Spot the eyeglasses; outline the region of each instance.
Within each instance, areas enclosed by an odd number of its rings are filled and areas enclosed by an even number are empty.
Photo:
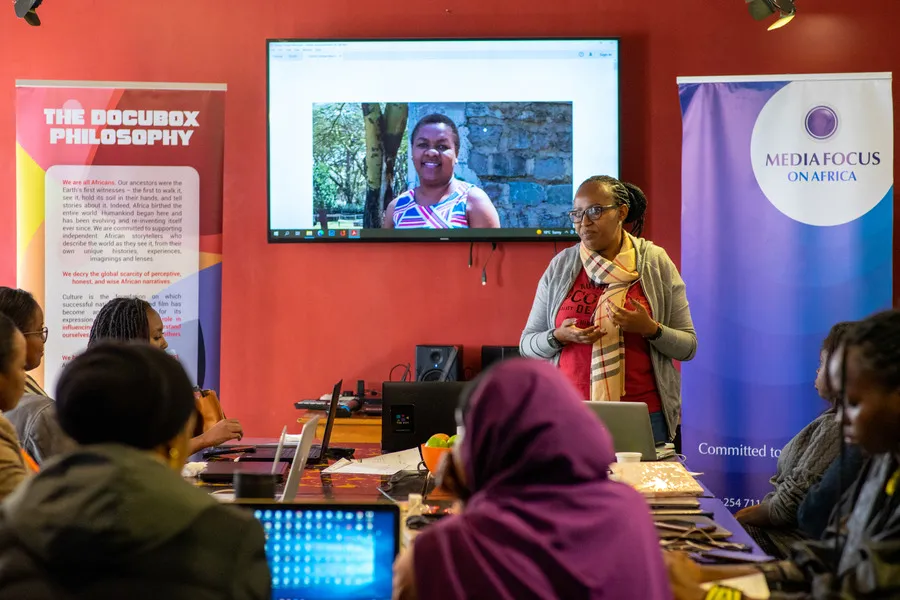
[[[576,224],[581,222],[586,213],[591,221],[596,221],[601,217],[604,211],[616,208],[620,205],[616,204],[613,204],[611,205],[593,205],[584,210],[572,210],[567,213],[571,221]]]
[[[43,327],[40,331],[24,332],[23,334],[24,336],[39,335],[41,336],[42,342],[46,342],[48,338],[49,330],[47,327]]]

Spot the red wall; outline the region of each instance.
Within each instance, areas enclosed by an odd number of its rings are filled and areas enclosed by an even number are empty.
[[[799,0],[800,16],[786,28],[772,33],[749,18],[743,0],[721,0],[703,3],[619,0],[556,0],[552,2],[505,0],[396,0],[374,3],[349,0],[314,2],[223,0],[85,1],[47,0],[40,12],[46,25],[36,29],[15,18],[8,2],[0,15],[0,285],[15,282],[14,80],[18,78],[212,82],[228,83],[226,124],[222,397],[229,413],[242,419],[249,434],[270,435],[295,418],[292,401],[327,391],[335,380],[381,382],[395,363],[412,361],[415,343],[460,343],[466,345],[466,363],[476,367],[481,344],[515,344],[531,303],[535,284],[554,250],[548,245],[503,244],[490,263],[488,286],[481,286],[480,267],[490,248],[477,248],[477,268],[467,269],[468,245],[383,244],[309,247],[266,244],[265,39],[269,37],[365,37],[620,36],[622,40],[622,176],[644,187],[650,199],[647,234],[677,258],[680,254],[680,115],[675,78],[679,75],[709,75],[900,70],[900,39],[894,27],[900,20],[900,2],[849,3],[844,0]]]

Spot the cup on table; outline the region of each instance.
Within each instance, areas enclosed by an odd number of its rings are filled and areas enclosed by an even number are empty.
[[[642,458],[642,453],[638,452],[616,452],[616,458],[618,463],[637,463],[641,462]]]

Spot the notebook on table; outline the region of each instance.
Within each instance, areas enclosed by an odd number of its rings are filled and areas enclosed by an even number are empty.
[[[266,535],[266,554],[272,579],[272,597],[290,599],[390,600],[392,596],[392,565],[399,550],[400,536],[400,511],[396,504],[356,504],[334,503],[300,504],[276,503],[241,503],[235,505],[251,512],[263,525]]]
[[[632,486],[652,502],[662,498],[679,498],[688,497],[699,498],[705,494],[705,490],[679,461],[675,461],[655,462],[614,463],[609,466],[612,473],[611,478]]]

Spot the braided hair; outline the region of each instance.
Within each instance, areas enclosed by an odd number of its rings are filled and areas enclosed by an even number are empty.
[[[148,311],[152,309],[151,305],[143,299],[121,297],[111,300],[101,308],[94,321],[90,333],[88,347],[92,347],[102,340],[116,340],[124,342],[134,340],[148,341],[150,337]]]
[[[841,389],[836,389],[828,373],[828,364],[833,356],[839,351],[849,331],[855,324],[855,322],[839,322],[832,326],[822,343],[820,354],[825,362],[819,367],[825,370],[824,383],[824,388],[820,391],[825,399],[829,400],[835,408],[841,402]],[[817,383],[819,374],[817,370]]]
[[[853,322],[840,322],[833,325],[823,342],[821,352],[828,356],[832,356],[837,350],[846,336],[847,333],[855,323]]]
[[[40,307],[38,303],[30,293],[24,290],[5,287],[0,287],[0,313],[4,314],[12,320],[20,331],[24,333],[34,326],[32,320]]]
[[[8,373],[14,356],[14,342],[18,328],[12,319],[1,313],[0,314],[0,373]]]
[[[850,327],[843,340],[845,352],[851,348],[857,348],[860,360],[876,383],[888,390],[900,389],[900,310],[888,310],[876,314],[854,324]]]
[[[647,206],[647,198],[643,191],[636,185],[621,181],[611,176],[605,175],[597,175],[587,179],[578,187],[579,191],[588,186],[598,187],[605,185],[617,204],[627,206],[629,211],[623,223],[632,224],[631,233],[637,237],[641,236],[644,224],[644,218]]]

